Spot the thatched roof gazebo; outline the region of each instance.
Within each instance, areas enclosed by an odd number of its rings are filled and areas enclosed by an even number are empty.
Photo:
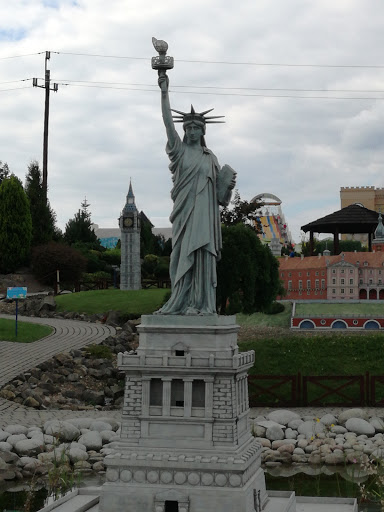
[[[378,224],[378,212],[370,210],[358,204],[352,204],[340,210],[302,226],[301,229],[305,232],[310,232],[310,254],[312,254],[314,249],[314,233],[331,233],[334,237],[334,254],[336,255],[340,253],[339,244],[339,234],[348,234],[363,233],[368,235],[369,252],[372,250],[372,236],[376,229]]]

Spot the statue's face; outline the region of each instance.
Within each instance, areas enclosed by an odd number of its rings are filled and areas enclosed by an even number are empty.
[[[185,128],[185,132],[187,140],[187,143],[195,143],[200,141],[202,136],[203,136],[203,128],[198,125],[194,123],[189,123]]]

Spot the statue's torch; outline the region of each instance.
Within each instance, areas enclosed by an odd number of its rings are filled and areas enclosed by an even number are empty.
[[[156,38],[152,37],[152,42],[154,47],[160,56],[152,57],[151,61],[152,69],[158,70],[158,76],[165,76],[167,70],[174,68],[174,61],[173,57],[167,56],[166,53],[168,49],[168,45],[165,41],[161,40],[157,40]]]

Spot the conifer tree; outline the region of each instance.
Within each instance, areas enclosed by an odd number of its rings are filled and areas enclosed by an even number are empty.
[[[26,176],[25,190],[29,200],[32,223],[32,247],[43,244],[55,239],[55,224],[56,216],[49,204],[42,186],[42,174],[37,161],[32,161],[28,168],[28,172]]]
[[[32,236],[32,222],[28,199],[20,181],[15,175],[2,180],[0,187],[0,272],[7,273],[13,272],[19,267],[27,263],[30,256],[30,248]]]

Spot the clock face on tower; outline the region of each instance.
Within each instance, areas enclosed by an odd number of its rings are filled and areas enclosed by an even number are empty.
[[[123,220],[123,226],[126,227],[132,227],[133,225],[133,218],[131,217],[125,217]]]

